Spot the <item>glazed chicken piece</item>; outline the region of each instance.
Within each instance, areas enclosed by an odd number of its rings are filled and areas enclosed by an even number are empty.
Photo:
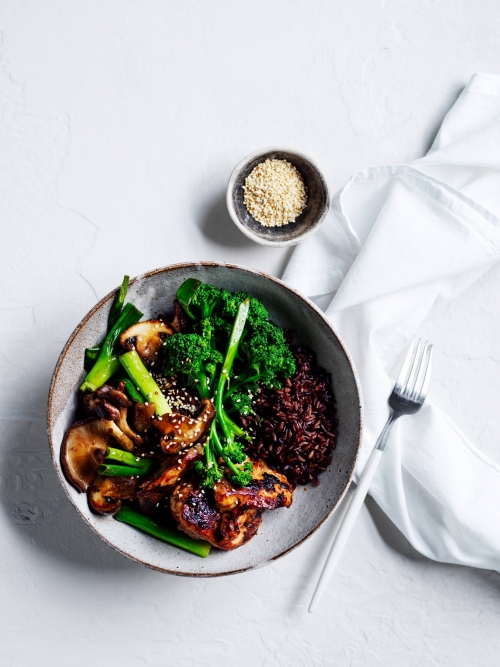
[[[203,399],[201,402],[201,410],[197,417],[193,418],[179,413],[166,414],[153,420],[154,426],[162,433],[161,446],[165,454],[174,454],[178,452],[201,439],[208,430],[216,412],[210,399]]]
[[[178,528],[195,539],[202,539],[223,550],[232,550],[246,543],[256,534],[262,520],[262,512],[257,509],[237,509],[230,512],[222,513],[210,505],[205,493],[194,481],[184,481],[174,488],[170,498],[171,511],[178,524]]]
[[[262,520],[262,510],[248,508],[246,509],[236,509],[230,512],[226,512],[222,513],[220,526],[221,540],[215,546],[223,550],[231,550],[243,545],[251,539],[257,532]]]
[[[193,481],[184,481],[175,487],[170,497],[170,505],[173,517],[178,523],[178,528],[195,539],[203,539],[216,546],[218,545],[221,513],[209,505],[205,492]]]
[[[204,450],[204,446],[201,442],[184,450],[178,454],[168,457],[153,478],[140,484],[136,497],[143,512],[147,514],[155,510],[158,503],[162,501],[168,494],[171,490],[192,467],[196,461],[202,456]]]
[[[275,509],[281,507],[289,507],[292,502],[292,488],[284,474],[270,468],[262,460],[252,461],[252,481],[244,488],[234,487],[225,477],[214,485],[214,497],[216,506],[220,511],[225,512],[238,508]]]

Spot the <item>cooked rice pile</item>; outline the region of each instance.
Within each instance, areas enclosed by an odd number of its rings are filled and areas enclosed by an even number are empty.
[[[252,424],[256,437],[248,447],[249,456],[256,458],[261,457],[267,461],[271,467],[275,467],[284,472],[294,486],[311,482],[319,484],[318,475],[328,467],[332,458],[331,452],[335,447],[336,414],[335,401],[331,388],[329,374],[317,364],[315,355],[309,349],[301,347],[294,351],[297,363],[297,370],[293,377],[287,380],[282,390],[262,390],[255,399],[254,409],[261,421]]]

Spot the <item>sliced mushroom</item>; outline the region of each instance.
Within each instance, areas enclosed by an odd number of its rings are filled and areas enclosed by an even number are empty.
[[[62,444],[60,457],[62,468],[67,479],[81,492],[85,492],[96,476],[98,467],[103,461],[106,449],[110,443],[110,436],[103,420],[93,418],[74,423],[68,430]]]
[[[147,403],[135,403],[133,410],[133,425],[136,431],[140,433],[147,433],[152,428],[155,411],[155,407],[154,403],[149,402]]]
[[[98,397],[107,401],[113,405],[119,408],[127,408],[132,406],[132,401],[128,398],[124,392],[117,388],[116,389],[108,385],[103,385],[97,389],[95,393]],[[120,383],[120,387],[121,385],[124,383]]]
[[[153,478],[141,483],[136,495],[136,497],[143,512],[148,513],[154,511],[157,506],[168,494],[171,490],[189,470],[191,470],[195,462],[202,456],[204,449],[203,444],[199,443],[191,447],[176,455],[170,456],[162,465],[159,471],[155,474]]]
[[[84,406],[88,414],[97,416],[107,420],[117,421],[120,417],[120,413],[119,408],[129,408],[132,404],[129,398],[125,395],[121,389],[125,386],[121,382],[116,389],[106,384],[100,387],[94,392],[87,394],[84,398]]]
[[[117,425],[114,421],[106,420],[102,420],[104,427],[108,433],[110,435],[120,444],[123,449],[130,452],[134,451],[135,448],[134,443]]]
[[[132,401],[121,391],[122,383],[120,383],[116,389],[108,385],[103,385],[94,392],[85,396],[84,400],[84,404],[88,413],[102,418],[105,422],[105,427],[110,434],[128,451],[133,451],[134,447],[134,443],[140,446],[143,444],[143,437],[132,430],[127,421],[127,408],[133,405]]]
[[[198,441],[208,430],[216,412],[210,399],[203,399],[201,402],[201,411],[196,418],[191,418],[179,413],[166,414],[153,420],[154,426],[162,433],[161,446],[163,450],[166,454],[173,454],[178,452],[185,447]]]
[[[119,409],[112,405],[102,398],[97,396],[96,392],[86,394],[83,400],[85,410],[90,415],[96,416],[104,419],[113,421],[119,418],[120,414]]]
[[[92,509],[101,514],[114,514],[120,510],[122,504],[122,500],[130,499],[134,496],[136,485],[136,480],[127,477],[113,476],[104,476],[98,475],[88,490],[88,500]]]
[[[127,421],[127,408],[121,408],[119,418],[116,423],[122,432],[138,446],[142,446],[144,442],[143,437],[132,430]]]
[[[165,337],[174,333],[174,329],[163,321],[159,320],[147,320],[133,325],[124,331],[120,337],[120,342],[121,346],[128,350],[136,349],[142,360],[149,366],[153,366],[158,357]]]
[[[188,320],[178,300],[176,298],[174,301],[174,316],[171,322],[171,325],[175,332],[183,332],[187,328]]]

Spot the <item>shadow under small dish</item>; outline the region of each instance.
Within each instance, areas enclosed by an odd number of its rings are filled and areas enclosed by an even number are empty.
[[[316,164],[308,157],[303,154],[284,148],[269,148],[252,153],[241,161],[232,172],[228,185],[226,198],[229,214],[236,225],[246,236],[263,245],[279,247],[295,245],[315,232],[324,220],[329,208],[329,192],[325,179]],[[304,210],[295,221],[281,226],[268,227],[254,219],[247,209],[244,202],[244,189],[245,181],[257,165],[267,160],[285,160],[292,164],[300,173],[307,189],[307,203]]]

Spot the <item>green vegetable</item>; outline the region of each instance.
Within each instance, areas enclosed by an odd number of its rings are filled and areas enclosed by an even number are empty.
[[[136,350],[135,349],[126,353],[119,357],[120,362],[132,381],[147,401],[155,404],[155,411],[158,416],[172,412],[169,404],[167,400],[160,390],[153,377],[146,368]]]
[[[212,546],[208,543],[200,540],[195,540],[180,532],[176,531],[160,526],[152,519],[132,509],[124,504],[114,518],[133,526],[163,541],[185,550],[201,557],[207,557]]]
[[[96,363],[86,377],[80,388],[83,391],[94,391],[101,386],[120,368],[118,358],[115,352],[115,348],[120,335],[130,326],[139,321],[143,314],[131,304],[127,304],[123,309],[122,313],[118,320],[109,332],[105,339],[98,357]]]
[[[188,316],[192,319],[196,319],[196,318],[191,309],[192,298],[202,283],[198,280],[193,278],[188,278],[179,288],[176,294],[178,301]]]
[[[232,409],[244,415],[251,411],[251,398],[258,390],[259,383],[269,388],[282,388],[281,377],[290,377],[295,371],[296,367],[295,360],[286,340],[283,330],[271,322],[261,322],[242,345],[247,362],[238,372],[238,376],[224,396],[225,403],[230,399]]]
[[[124,303],[128,289],[130,279],[128,275],[125,275],[122,282],[121,286],[117,292],[114,298],[110,311],[108,318],[108,328],[111,329],[115,325],[123,311]]]
[[[128,290],[129,276],[124,276],[121,287],[116,294],[113,301],[108,318],[108,334],[118,320],[123,310],[125,298]],[[85,349],[84,364],[84,368],[87,372],[91,370],[99,356],[102,347],[102,343]]]
[[[102,345],[97,345],[89,348],[86,348],[84,358],[84,368],[86,371],[90,371],[94,365],[100,353]]]
[[[172,375],[183,374],[192,385],[196,386],[202,398],[207,398],[212,394],[211,379],[215,375],[217,363],[222,363],[223,359],[222,354],[212,347],[208,338],[195,333],[182,334],[177,333],[168,337],[164,342],[164,348],[166,355],[163,370],[166,375]]]
[[[105,464],[109,461],[116,461],[128,466],[141,469],[151,470],[154,466],[152,459],[140,458],[129,452],[114,448],[107,448],[105,454]]]
[[[132,401],[139,403],[144,403],[145,400],[140,393],[136,388],[132,381],[128,378],[123,380],[125,385],[125,389]]]
[[[222,457],[231,473],[229,477],[232,483],[238,486],[245,486],[250,483],[252,464],[248,462],[241,466],[236,465],[245,461],[246,457],[243,450],[243,445],[235,440],[237,436],[246,435],[226,414],[222,402],[225,386],[232,369],[232,367],[245,326],[249,308],[249,300],[245,299],[240,305],[235,319],[223,365],[218,380],[215,395],[215,403],[216,417],[212,423],[205,447],[205,464],[197,463],[196,470],[201,478],[201,485],[205,488],[211,488],[215,482],[221,478],[223,472],[217,464],[218,457]],[[218,426],[222,429],[224,436],[224,445],[221,441],[218,432]]]
[[[251,440],[250,436],[230,418],[228,412],[237,412],[243,416],[252,413],[252,400],[260,385],[276,388],[282,387],[282,379],[291,376],[295,371],[295,361],[282,329],[269,321],[267,310],[259,300],[243,292],[232,293],[191,279],[182,284],[178,292],[183,298],[180,305],[188,307],[194,333],[179,333],[169,337],[164,343],[165,357],[163,370],[166,375],[183,374],[198,391],[202,398],[214,398],[216,417],[211,427],[205,449],[205,462],[198,462],[195,466],[204,488],[210,488],[223,474],[219,461],[221,456],[229,470],[229,476],[234,485],[245,486],[251,481],[251,463],[245,461],[244,440]],[[227,352],[223,361],[220,352],[223,342]],[[219,362],[223,364],[219,371]]]
[[[110,464],[104,463],[99,466],[97,470],[98,474],[105,476],[143,476],[149,474],[153,466],[146,468],[141,468],[124,465]]]

